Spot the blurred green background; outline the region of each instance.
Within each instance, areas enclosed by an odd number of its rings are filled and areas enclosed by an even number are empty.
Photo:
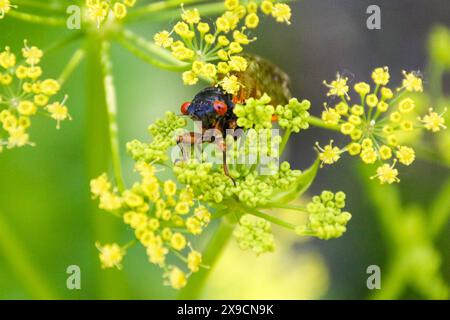
[[[318,192],[323,189],[344,190],[348,196],[348,207],[353,216],[344,238],[327,241],[304,241],[276,232],[277,252],[259,258],[238,250],[232,241],[209,279],[203,298],[277,298],[296,299],[437,298],[442,297],[443,281],[450,283],[450,236],[447,218],[431,243],[428,220],[432,212],[450,211],[449,152],[445,144],[427,139],[426,147],[432,151],[427,160],[421,160],[401,172],[402,182],[398,188],[385,188],[369,183],[368,175],[355,161],[340,161],[337,165],[321,170],[311,192]],[[137,246],[128,251],[122,271],[101,269],[94,242],[126,241],[131,235],[119,220],[96,209],[89,193],[89,181],[96,166],[91,163],[94,157],[103,158],[105,147],[93,128],[97,126],[96,89],[88,80],[89,66],[85,60],[61,90],[69,95],[68,104],[73,120],[63,123],[59,131],[49,119],[35,119],[30,136],[37,146],[3,151],[0,157],[0,299],[60,298],[67,299],[162,299],[175,298],[177,293],[162,284],[160,269],[148,263],[144,250]],[[321,80],[333,78],[337,71],[350,73],[360,80],[367,80],[373,67],[388,65],[395,83],[400,82],[401,70],[422,70],[426,88],[434,91],[434,96],[422,98],[426,106],[443,107],[446,95],[450,94],[449,76],[450,42],[445,45],[447,29],[430,46],[428,40],[435,25],[450,27],[450,3],[446,0],[373,1],[359,0],[322,0],[293,2],[293,18],[291,27],[264,20],[258,34],[258,40],[250,50],[275,62],[291,74],[295,96],[312,100],[312,113],[318,115],[326,96]],[[119,46],[113,45],[113,64],[119,107],[118,114],[122,157],[127,183],[132,181],[132,162],[125,152],[125,142],[134,139],[148,140],[146,127],[166,110],[178,110],[180,104],[190,99],[198,88],[184,87],[179,74],[159,70],[139,60]],[[9,46],[17,53],[25,40],[44,49],[74,31],[34,25],[6,17],[0,21],[0,47]],[[313,143],[331,137],[329,132],[312,129],[298,135],[291,141],[289,158],[296,167],[306,168],[314,158]],[[48,53],[42,63],[45,77],[57,77],[81,41]],[[170,27],[173,21],[143,21],[129,27],[149,40],[156,31]],[[373,292],[366,288],[366,268],[374,263],[382,269],[382,292]],[[371,31],[366,28],[366,8],[371,4],[379,4],[382,11],[382,29]],[[81,290],[68,290],[66,267],[77,264],[81,269]],[[402,244],[395,246],[396,237],[388,230],[394,224]]]

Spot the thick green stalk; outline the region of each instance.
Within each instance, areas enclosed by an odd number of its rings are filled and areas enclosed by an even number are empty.
[[[37,299],[56,299],[58,298],[56,294],[50,286],[47,279],[41,271],[37,269],[35,264],[26,248],[16,236],[15,232],[11,230],[8,224],[3,217],[3,213],[0,213],[0,252],[2,264],[9,265],[11,270],[16,276],[17,280],[21,282],[23,286],[28,291],[32,298]]]
[[[117,101],[113,75],[112,72],[112,64],[110,54],[110,43],[106,41],[102,42],[101,57],[103,81],[108,117],[109,140],[113,167],[116,183],[120,192],[124,191],[124,184],[122,174],[120,155],[120,147],[118,137],[117,112]]]
[[[221,222],[218,228],[214,233],[212,238],[203,254],[203,264],[209,266],[209,269],[202,268],[199,272],[195,273],[189,278],[188,283],[185,288],[182,289],[178,297],[180,299],[199,299],[202,293],[208,277],[230,240],[236,223],[229,214],[221,218]]]
[[[106,103],[106,97],[104,89],[104,80],[102,75],[101,52],[102,39],[96,33],[89,35],[87,53],[87,93],[86,100],[87,124],[86,137],[87,171],[88,179],[95,178],[104,172],[108,172],[110,167],[110,144],[108,118],[108,113]],[[94,268],[96,275],[92,279],[98,279],[99,292],[97,298],[110,299],[127,298],[127,289],[126,282],[123,278],[124,276],[119,270],[101,270],[98,258],[98,254],[93,243],[91,247],[93,254],[91,258],[94,263]],[[121,222],[117,218],[113,217],[98,209],[97,204],[91,200],[91,208],[90,212],[92,220],[93,238],[94,241],[98,240],[102,243],[113,241],[118,238],[119,229],[121,226]]]

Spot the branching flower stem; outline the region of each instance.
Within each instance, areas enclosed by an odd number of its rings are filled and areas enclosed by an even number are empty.
[[[150,15],[163,11],[167,11],[167,9],[178,8],[181,4],[188,5],[201,2],[205,2],[207,0],[169,0],[167,1],[160,1],[154,2],[142,7],[138,8],[132,12],[129,13],[126,18],[126,21],[133,21],[140,20],[149,16]],[[223,3],[219,3],[222,5],[222,11],[223,9]]]
[[[150,43],[131,32],[131,31],[126,30],[116,35],[116,41],[120,44],[126,49],[137,57],[146,62],[158,68],[170,71],[180,72],[186,70],[190,67],[187,64],[181,63],[177,60],[171,57],[169,53],[156,46],[152,43]]]
[[[245,206],[245,211],[250,214],[264,219],[282,227],[286,228],[290,230],[295,231],[296,227],[295,225],[275,217],[262,212],[254,208],[246,207]]]
[[[270,208],[275,208],[286,209],[296,211],[303,213],[308,213],[305,207],[303,206],[290,204],[278,203],[270,203]],[[269,207],[268,208],[269,210]]]
[[[85,50],[83,49],[77,49],[70,59],[68,63],[61,73],[59,77],[58,78],[58,82],[60,83],[61,87],[85,57]]]
[[[66,24],[66,19],[64,18],[49,17],[26,13],[15,10],[11,10],[8,14],[8,16],[16,19],[35,24],[45,25],[52,26],[65,26]]]
[[[325,123],[323,120],[314,116],[311,116],[307,118],[308,123],[313,126],[329,130],[338,131],[340,130],[340,126],[338,125],[333,125]]]

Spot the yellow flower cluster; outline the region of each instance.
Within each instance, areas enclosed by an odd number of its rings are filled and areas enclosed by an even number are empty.
[[[5,144],[9,148],[20,147],[30,143],[27,131],[31,124],[31,117],[37,114],[44,114],[48,115],[57,121],[57,129],[60,122],[70,118],[67,107],[65,105],[66,98],[61,102],[54,102],[50,103],[50,98],[57,94],[60,89],[60,84],[55,80],[50,78],[41,80],[42,70],[39,64],[44,52],[34,46],[28,46],[27,41],[24,41],[24,47],[22,50],[23,63],[18,63],[16,55],[7,47],[0,54],[0,152]]]
[[[195,203],[193,191],[189,186],[179,189],[173,180],[160,181],[156,175],[157,170],[153,164],[142,162],[136,162],[135,168],[141,178],[133,187],[120,193],[115,190],[105,174],[91,181],[91,191],[94,197],[99,198],[99,208],[120,215],[123,219],[125,224],[129,225],[134,232],[136,239],[145,247],[150,262],[159,266],[165,271],[164,277],[173,288],[180,289],[185,285],[189,275],[200,270],[202,255],[197,251],[193,250],[184,234],[186,233],[196,235],[200,234],[210,221],[211,215],[207,208]],[[116,245],[110,245],[103,247],[99,246],[101,262],[104,268],[120,267],[120,263],[125,252],[125,247],[120,248]],[[166,256],[171,252],[182,261],[186,263],[187,272],[173,264],[167,262]],[[182,252],[188,253],[185,257]]]
[[[99,251],[99,257],[102,264],[102,268],[110,268],[117,267],[118,269],[122,268],[121,262],[125,253],[125,250],[115,243],[112,244],[100,245],[97,241],[96,246]]]
[[[0,0],[0,19],[3,19],[6,14],[7,13],[12,9],[10,8],[15,8],[18,6],[12,5],[10,0]]]
[[[390,74],[387,67],[375,68],[372,74],[374,89],[369,83],[363,82],[356,83],[353,87],[354,92],[359,96],[358,103],[351,103],[348,79],[339,75],[330,83],[324,82],[329,89],[328,96],[336,96],[340,100],[333,108],[325,105],[325,109],[322,113],[322,120],[328,125],[338,127],[341,133],[350,137],[351,143],[342,148],[333,145],[333,141],[323,147],[317,146],[322,164],[332,164],[339,160],[342,153],[347,152],[353,156],[359,156],[365,164],[381,163],[377,170],[377,174],[372,178],[378,178],[380,182],[389,184],[399,181],[398,170],[394,168],[397,162],[407,166],[413,163],[415,159],[415,150],[402,144],[402,136],[409,135],[413,130],[424,129],[435,132],[445,128],[443,117],[430,109],[429,114],[421,118],[414,117],[415,101],[410,97],[404,95],[409,92],[423,92],[422,79],[415,73],[403,72],[404,78],[400,87],[394,90],[387,87],[390,79]],[[384,163],[392,159],[392,164]]]
[[[136,4],[136,0],[86,0],[86,5],[89,17],[96,22],[98,27],[108,16],[111,12],[116,19],[120,20],[124,18],[127,14],[128,7],[132,7]]]
[[[181,21],[177,22],[171,31],[164,30],[154,35],[154,41],[158,46],[169,49],[174,57],[181,61],[188,62],[191,66],[190,70],[184,72],[182,76],[185,85],[195,85],[201,77],[213,83],[218,83],[227,93],[236,94],[241,86],[238,79],[233,73],[245,71],[248,64],[245,58],[239,54],[243,53],[244,47],[256,39],[248,37],[248,30],[256,28],[259,24],[258,5],[256,1],[248,1],[246,5],[241,4],[239,0],[225,0],[225,12],[211,24],[201,19],[200,12],[196,9],[186,10],[182,7]],[[263,1],[259,8],[264,14],[273,16],[277,21],[289,23],[291,15],[290,7],[286,4]]]

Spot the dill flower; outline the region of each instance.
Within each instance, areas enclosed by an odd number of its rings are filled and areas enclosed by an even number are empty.
[[[168,279],[168,283],[175,289],[179,289],[183,288],[186,284],[187,283],[187,279],[186,275],[183,271],[176,267],[172,267],[168,273],[164,276]]]
[[[347,152],[352,156],[359,156],[362,161],[367,164],[374,164],[378,162],[377,177],[381,183],[399,182],[398,171],[395,167],[396,162],[407,166],[412,164],[415,159],[414,149],[404,144],[408,136],[421,129],[425,129],[435,132],[445,129],[443,116],[430,109],[428,114],[418,118],[414,114],[416,103],[413,97],[409,96],[404,97],[405,92],[422,92],[422,80],[415,72],[403,72],[404,79],[401,86],[394,90],[388,87],[390,76],[389,70],[386,66],[375,69],[372,73],[372,80],[375,85],[372,89],[369,84],[364,82],[355,83],[353,90],[360,98],[356,104],[352,104],[349,94],[349,87],[346,79],[338,75],[336,80],[330,83],[324,82],[329,89],[327,95],[339,96],[340,100],[334,107],[325,106],[325,110],[322,113],[322,119],[329,124],[338,125],[341,133],[349,137],[351,142],[343,147],[332,146],[332,142],[324,148],[319,147],[319,156],[323,164],[331,164],[337,161],[342,153]]]
[[[55,119],[59,130],[60,122],[71,118],[66,105],[67,96],[60,102],[49,102],[60,91],[60,85],[56,80],[49,78],[41,80],[42,70],[39,64],[43,56],[42,50],[35,46],[29,46],[25,39],[22,51],[23,63],[18,63],[18,59],[14,53],[12,53],[9,47],[5,47],[4,51],[0,52],[0,105],[0,145],[5,145],[9,148],[20,147],[33,144],[29,141],[28,129],[31,125],[31,119],[38,114],[43,114]]]
[[[7,12],[8,13],[11,9],[12,8],[17,8],[17,6],[12,4],[10,0],[0,0],[0,19],[3,19]]]
[[[182,288],[185,284],[190,273],[183,271],[183,265],[192,272],[198,271],[201,261],[201,254],[191,248],[187,236],[177,230],[184,229],[189,234],[198,236],[211,220],[211,215],[208,208],[195,202],[193,189],[189,186],[178,186],[174,180],[161,180],[157,175],[158,171],[154,166],[162,159],[150,157],[151,161],[146,161],[147,157],[141,155],[140,159],[136,160],[135,169],[141,178],[130,188],[120,192],[115,188],[113,188],[105,173],[91,181],[91,191],[94,197],[99,198],[99,208],[112,212],[123,217],[123,221],[131,228],[137,240],[146,250],[149,262],[171,272],[162,275],[168,279],[167,283],[176,289]],[[164,134],[171,135],[173,128],[178,128],[180,123],[165,128],[162,133],[159,126],[164,126],[166,119],[177,120],[172,113],[168,113],[167,118],[158,121],[150,127],[150,131],[157,140]],[[118,265],[111,262],[112,249],[108,247],[102,251],[101,261],[104,266]],[[173,252],[179,259],[179,264],[169,263],[167,257]],[[135,150],[136,146],[129,146],[129,151],[137,157],[141,150],[141,146],[136,147],[140,150]],[[151,143],[142,148],[151,149],[154,145]],[[117,254],[116,246],[113,253]],[[168,149],[170,143],[165,145]],[[155,131],[159,131],[158,136]]]
[[[339,237],[346,231],[346,226],[351,217],[351,213],[342,210],[345,206],[345,194],[342,192],[333,193],[329,191],[324,191],[318,196],[313,196],[312,201],[307,204],[306,209],[309,214],[308,219],[308,223],[304,226],[298,226],[295,231],[300,235],[307,235],[314,236],[318,238],[326,240]]]
[[[318,151],[319,151],[319,158],[322,164],[332,164],[336,162],[340,159],[340,154],[344,152],[339,148],[335,146],[333,146],[333,140],[331,140],[329,144],[322,148],[319,144],[320,143],[316,142],[316,146]]]
[[[267,221],[263,219],[249,215],[244,215],[240,218],[238,227],[235,230],[233,234],[239,246],[243,250],[251,249],[256,255],[259,255],[267,252],[271,252],[275,250],[274,237],[272,233],[271,224]]]
[[[419,118],[420,122],[423,123],[424,127],[428,130],[433,132],[437,132],[443,129],[446,129],[444,117],[443,116],[447,109],[443,109],[445,110],[440,114],[434,112],[432,108],[429,108],[429,113],[421,118]]]
[[[257,39],[249,36],[249,29],[255,29],[259,26],[258,6],[257,2],[252,0],[245,5],[238,0],[226,0],[224,4],[225,11],[213,22],[203,19],[197,9],[185,10],[182,6],[181,20],[175,23],[171,30],[164,30],[155,34],[153,38],[155,45],[168,49],[175,58],[190,65],[190,69],[182,74],[183,84],[192,85],[197,84],[199,77],[221,86],[227,93],[236,94],[242,86],[234,73],[245,71],[249,65],[242,54],[246,46]],[[262,4],[261,10],[265,14],[270,14],[279,22],[290,23],[291,14],[290,7],[286,4],[270,2],[271,8],[269,13],[267,2]]]
[[[202,256],[200,252],[193,250],[188,254],[188,268],[193,272],[198,272],[202,261]]]
[[[284,22],[288,24],[290,24],[291,14],[291,9],[287,4],[283,3],[276,3],[271,10],[271,15],[275,18],[277,22]]]
[[[395,162],[391,165],[387,164],[383,164],[382,166],[378,167],[376,175],[371,177],[371,179],[378,178],[381,184],[388,183],[386,184],[391,184],[395,182],[399,182],[400,181],[398,177],[398,171],[399,170],[395,169]]]
[[[99,251],[99,258],[102,264],[102,268],[111,268],[115,267],[121,270],[122,266],[121,263],[125,254],[125,250],[115,243],[111,244],[100,245],[99,243],[96,243],[96,246]]]
[[[343,77],[338,73],[335,80],[332,80],[330,84],[325,81],[323,82],[329,89],[327,96],[331,96],[346,97],[348,96],[349,87],[347,83],[348,82],[348,78],[347,77]]]
[[[96,23],[99,28],[101,23],[105,21],[110,14],[116,18],[117,20],[121,20],[125,18],[127,14],[128,8],[134,7],[136,0],[86,0],[85,4],[88,12],[88,17]]]
[[[422,92],[423,90],[422,80],[420,76],[415,72],[411,72],[409,73],[405,71],[403,71],[404,78],[402,84],[402,89],[403,87],[406,91],[413,92]]]

